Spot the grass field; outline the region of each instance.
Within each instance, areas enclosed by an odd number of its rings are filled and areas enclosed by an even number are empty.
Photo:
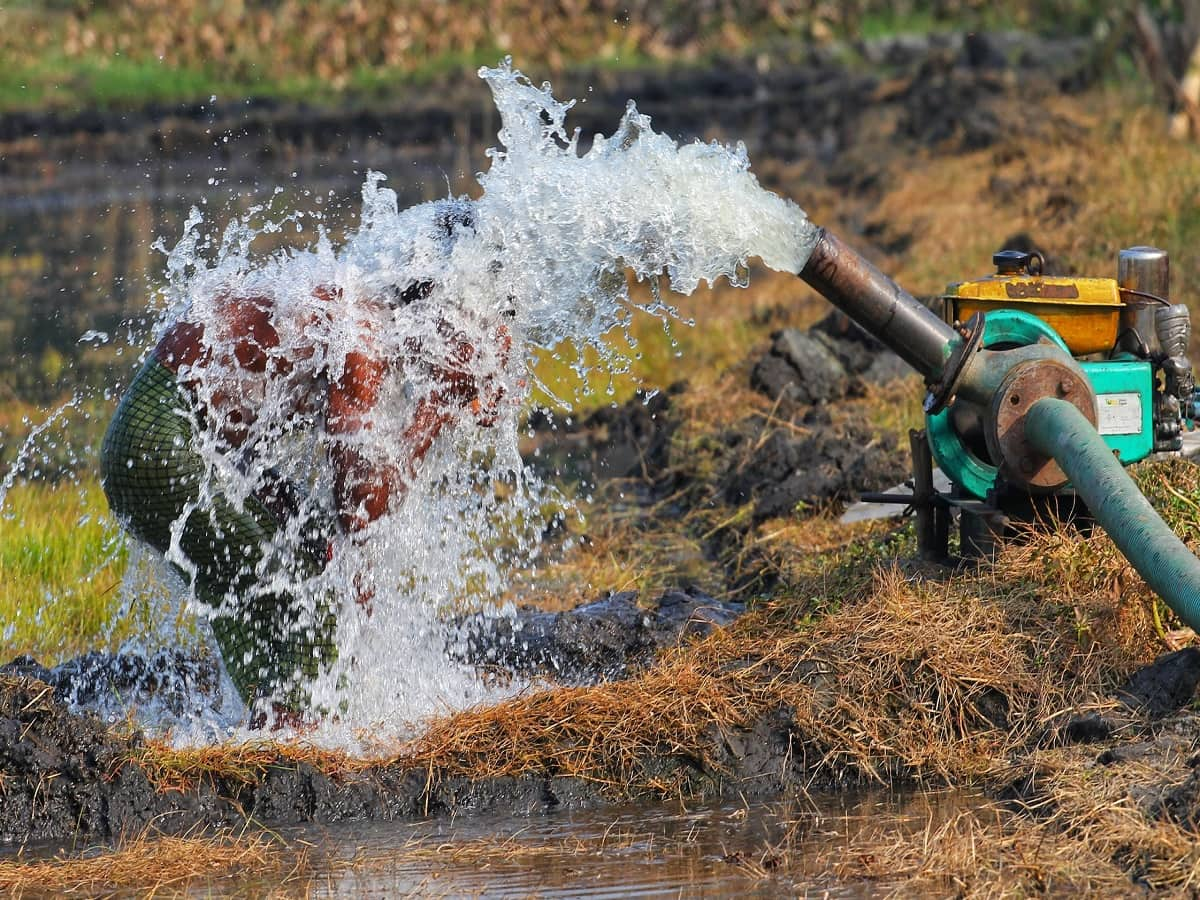
[[[119,588],[127,557],[119,529],[107,514],[106,504],[98,484],[89,480],[81,484],[65,482],[56,485],[18,484],[9,491],[0,512],[0,613],[2,646],[6,657],[28,652],[45,661],[57,661],[123,638],[134,623],[114,623],[121,601]]]

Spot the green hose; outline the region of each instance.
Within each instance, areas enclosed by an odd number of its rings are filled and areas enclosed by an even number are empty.
[[[1090,422],[1070,402],[1048,397],[1033,404],[1025,418],[1025,436],[1036,449],[1053,458],[1065,472],[1075,490],[1087,504],[1092,514],[1147,583],[1192,630],[1200,631],[1200,561],[1170,529],[1139,490]]]

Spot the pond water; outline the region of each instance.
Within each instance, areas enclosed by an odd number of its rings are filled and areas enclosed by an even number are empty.
[[[972,793],[934,791],[900,794],[877,790],[814,795],[791,802],[732,802],[704,805],[636,805],[525,816],[476,815],[414,823],[358,823],[288,832],[282,836],[294,846],[307,847],[301,875],[268,885],[253,875],[192,885],[197,896],[221,891],[252,895],[271,891],[317,897],[483,897],[496,898],[747,897],[807,896],[837,898],[873,897],[894,892],[895,886],[872,881],[839,879],[835,873],[847,847],[871,840],[889,843],[931,829],[987,802]]]

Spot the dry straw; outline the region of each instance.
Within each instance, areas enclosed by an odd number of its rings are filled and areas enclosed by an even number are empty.
[[[251,871],[277,885],[289,881],[303,866],[302,857],[295,857],[289,862],[271,839],[261,836],[238,836],[227,834],[215,836],[161,837],[141,835],[114,849],[101,848],[78,855],[61,854],[50,859],[26,859],[21,856],[0,860],[0,892],[19,897],[23,894],[93,896],[112,892],[117,886],[124,891],[136,890],[144,895],[178,894],[194,884]]]
[[[971,780],[1005,769],[1013,757],[1049,741],[1065,713],[1093,701],[1161,649],[1153,624],[1153,599],[1102,534],[1083,539],[1062,526],[1006,548],[996,565],[937,579],[879,558],[890,550],[885,542],[864,559],[860,548],[845,550],[805,583],[704,640],[664,654],[656,666],[630,679],[588,687],[537,690],[511,700],[437,719],[415,742],[370,763],[418,769],[433,777],[570,776],[608,785],[614,794],[679,791],[690,774],[721,775],[714,735],[746,728],[779,709],[789,711],[793,741],[812,775],[829,778]],[[174,789],[211,773],[253,779],[282,756],[332,773],[361,771],[368,762],[307,746],[263,744],[178,750],[152,745],[143,759],[158,782]],[[687,762],[672,775],[663,775],[662,759]]]

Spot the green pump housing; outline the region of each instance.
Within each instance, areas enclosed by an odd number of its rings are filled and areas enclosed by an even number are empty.
[[[1097,395],[1098,432],[1120,461],[1127,465],[1145,458],[1154,451],[1154,374],[1151,362],[1128,353],[1119,353],[1106,360],[1083,360],[1079,363]],[[971,496],[983,499],[996,484],[998,468],[989,458],[980,434],[970,427],[971,415],[957,404],[952,404],[941,412],[927,417],[927,432],[934,459],[951,481]],[[1048,341],[1068,352],[1067,344],[1049,324],[1032,314],[1012,309],[999,309],[986,314],[983,347],[999,349]]]
[[[913,462],[912,493],[863,494],[863,500],[909,506],[916,515],[917,555],[929,561],[950,561],[949,528],[956,513],[960,531],[959,559],[986,559],[1020,523],[1037,521],[1042,514],[1081,513],[1104,530],[1147,583],[1190,628],[1200,631],[1200,561],[1165,523],[1122,467],[1152,453],[1183,451],[1182,429],[1193,427],[1200,404],[1188,351],[1191,321],[1187,305],[1170,303],[1167,253],[1154,247],[1134,247],[1119,251],[1117,280],[1043,277],[1040,256],[1012,250],[996,254],[997,275],[950,286],[941,318],[826,229],[818,229],[815,243],[799,277],[925,377],[927,429],[909,431]],[[934,456],[954,483],[949,493],[935,489],[932,466]]]
[[[1185,307],[1171,305],[1168,299],[1168,271],[1165,251],[1139,246],[1120,251],[1117,279],[1044,276],[1040,254],[1008,250],[995,254],[996,274],[950,285],[943,299],[943,319],[949,323],[963,322],[976,313],[984,314],[983,348],[1001,350],[1049,342],[1073,356],[1095,392],[1097,431],[1119,462],[1127,466],[1156,452],[1179,450],[1184,423],[1191,425],[1193,380],[1186,351],[1190,328]],[[962,496],[986,499],[997,484],[998,469],[983,439],[982,421],[987,412],[957,398],[944,409],[926,417],[931,455]]]

